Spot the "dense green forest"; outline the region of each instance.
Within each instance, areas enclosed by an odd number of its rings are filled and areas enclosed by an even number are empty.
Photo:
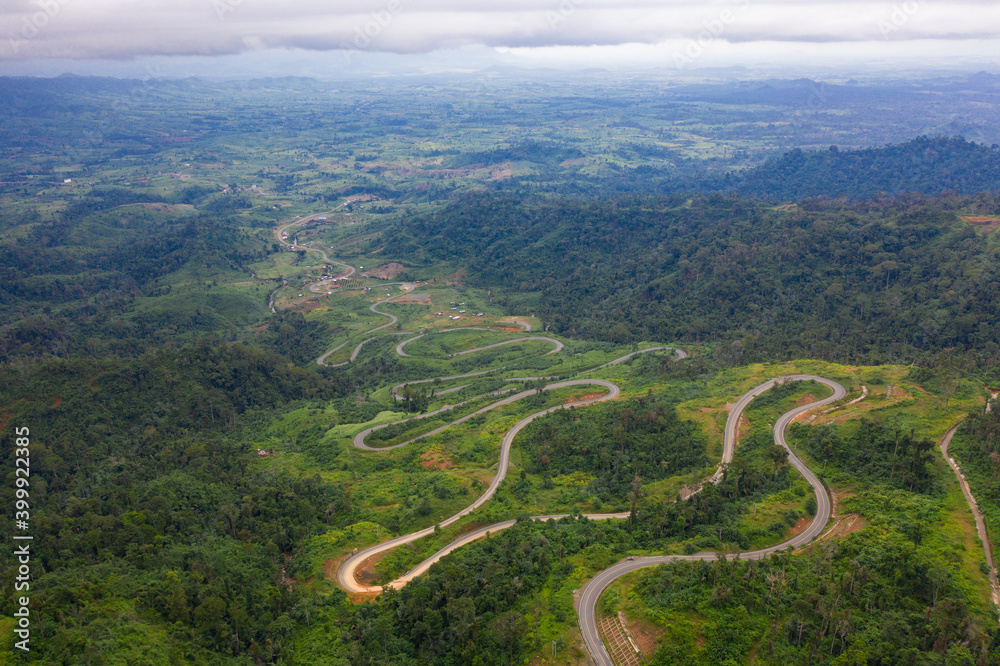
[[[224,662],[226,657],[274,660],[299,620],[301,591],[280,583],[290,554],[310,536],[360,520],[347,489],[314,476],[288,475],[261,467],[247,441],[250,432],[265,426],[281,411],[300,404],[337,404],[348,419],[359,407],[343,397],[381,379],[392,367],[376,357],[349,371],[321,373],[302,369],[264,346],[250,347],[206,335],[193,345],[170,345],[129,358],[50,359],[34,364],[5,364],[0,370],[0,398],[4,459],[13,471],[13,424],[32,424],[35,437],[31,452],[31,510],[35,557],[32,605],[38,631],[35,657],[51,663],[101,662],[103,653],[147,663]],[[11,588],[16,569],[4,568],[0,581]],[[13,598],[5,594],[2,613],[11,615]]]
[[[905,520],[921,512],[934,512],[926,503],[900,494],[869,493],[858,500],[862,511],[880,526],[880,533],[867,532],[843,542],[814,548],[802,556],[778,555],[759,562],[723,561],[673,564],[641,573],[634,589],[649,609],[666,626],[666,634],[651,664],[744,664],[752,654],[760,664],[970,664],[995,662],[997,646],[988,628],[971,612],[960,584],[936,559],[933,549],[899,530],[901,526],[882,509],[891,501],[896,515]]]
[[[583,197],[675,193],[732,193],[773,202],[796,202],[815,197],[856,201],[912,194],[939,196],[946,193],[973,194],[1000,190],[1000,148],[970,141],[958,134],[924,136],[896,144],[867,148],[796,148],[773,155],[761,163],[747,165],[743,160],[727,169],[718,159],[700,160],[687,157],[678,148],[648,143],[622,142],[613,153],[629,165],[611,164],[606,172],[577,174],[571,179],[563,178],[548,161],[556,149],[552,146],[512,144],[509,148],[468,156],[485,164],[488,156],[519,158],[537,164],[541,174],[498,181],[489,185],[492,191]],[[563,152],[572,160],[570,143]]]
[[[883,199],[854,204],[812,200],[797,206],[776,207],[734,196],[627,197],[585,200],[481,193],[462,196],[439,213],[397,224],[383,241],[397,255],[418,263],[447,261],[465,266],[473,284],[503,286],[502,297],[511,308],[530,307],[542,312],[550,329],[568,336],[592,337],[622,343],[649,338],[731,342],[735,362],[804,356],[836,360],[880,359],[923,363],[944,349],[975,360],[988,372],[995,372],[1000,352],[1000,330],[991,314],[1000,308],[1000,262],[996,240],[959,218],[959,211],[995,212],[1000,206],[997,196]]]
[[[103,650],[161,663],[176,659],[206,659],[213,653],[267,657],[279,652],[298,593],[279,584],[285,553],[308,534],[351,520],[351,499],[342,487],[312,478],[277,476],[257,467],[245,442],[247,429],[266,421],[271,411],[292,401],[334,398],[348,390],[349,374],[328,378],[296,368],[274,353],[206,339],[196,346],[158,350],[127,361],[49,360],[36,367],[5,366],[0,372],[4,423],[33,424],[38,437],[31,451],[34,572],[32,611],[37,612],[38,654],[51,664],[85,658],[97,661]],[[121,614],[161,618],[166,628],[144,630],[117,617]],[[13,471],[13,430],[7,427],[2,435],[5,460]],[[14,568],[2,571],[3,585],[13,586]],[[3,596],[4,614],[12,614],[12,597]]]
[[[571,412],[563,411],[530,428],[523,436],[523,445],[530,451],[530,462],[526,463],[526,471],[552,477],[576,472],[595,473],[596,479],[590,483],[590,491],[605,501],[627,496],[632,479],[637,477],[649,482],[691,471],[706,464],[703,438],[692,425],[679,421],[672,402],[661,403],[652,396],[598,410],[590,419],[577,421]]]
[[[792,429],[792,438],[803,438],[805,450],[816,460],[834,464],[843,469],[848,469],[859,478],[874,482],[878,481],[913,492],[928,492],[937,478],[930,466],[935,456],[935,443],[931,440],[917,438],[913,432],[905,432],[888,424],[862,419],[855,430],[845,439],[835,427],[823,427],[807,428],[796,424]]]
[[[961,137],[920,137],[911,141],[896,145],[858,150],[839,150],[835,145],[826,151],[795,150],[755,168],[730,174],[712,185],[722,190],[728,190],[773,201],[795,201],[818,196],[863,200],[877,197],[916,193],[932,196],[948,192],[969,194],[1000,191],[1000,146],[989,147],[967,141]]]

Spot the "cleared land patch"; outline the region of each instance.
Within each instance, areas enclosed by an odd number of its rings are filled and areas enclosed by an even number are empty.
[[[373,277],[385,279],[393,279],[402,273],[407,269],[404,265],[397,262],[391,262],[379,266],[369,271],[369,275]]]
[[[960,216],[963,220],[971,225],[982,229],[988,233],[990,233],[1000,227],[1000,216]]]

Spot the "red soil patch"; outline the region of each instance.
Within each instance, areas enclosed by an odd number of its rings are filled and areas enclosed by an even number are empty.
[[[337,572],[342,564],[350,557],[350,552],[337,558],[325,561],[323,565],[324,575],[328,581],[337,582]],[[377,593],[357,593],[347,592],[348,598],[351,603],[358,604],[371,600]]]
[[[502,326],[491,326],[490,329],[493,330],[497,330],[507,332],[521,332],[525,330],[520,327]]]
[[[790,535],[795,536],[802,532],[811,522],[811,518],[805,517],[801,517],[797,522],[790,530]]]
[[[659,643],[659,640],[665,630],[647,621],[639,619],[632,619],[627,621],[628,628],[644,656],[650,657],[654,654]]]
[[[594,399],[602,396],[605,394],[600,392],[594,393],[588,393],[581,396],[575,397],[572,396],[567,398],[563,401],[564,404],[573,403]]]
[[[802,405],[810,403],[816,401],[816,397],[811,394],[806,394],[796,401],[796,405]]]
[[[53,401],[52,407],[55,408],[59,407],[62,401],[62,399],[60,396],[56,396]]]
[[[420,466],[426,469],[432,469],[439,470],[449,468],[453,466],[453,461],[445,455],[436,450],[427,450],[421,457]]]
[[[326,560],[323,565],[323,568],[325,576],[328,580],[336,580],[336,572],[343,561],[346,560],[346,555],[335,559]]]
[[[831,516],[835,518],[839,517],[839,505],[841,500],[851,498],[855,496],[854,493],[840,492],[830,491],[831,503]]]
[[[826,532],[813,542],[814,544],[819,541],[833,539],[842,539],[849,535],[862,529],[866,525],[866,520],[858,514],[846,514],[834,520],[832,526],[828,528]],[[802,552],[801,548],[795,552]]]
[[[866,525],[866,520],[858,514],[846,514],[844,517],[845,525],[844,529],[838,536],[843,537],[855,532],[859,531]]]
[[[738,426],[737,431],[736,438],[737,442],[743,438],[750,430],[750,422],[745,416],[741,416]]]
[[[865,526],[866,520],[858,514],[852,513],[842,515],[838,513],[840,501],[846,498],[853,497],[853,493],[841,493],[831,492],[831,522],[824,533],[816,540],[810,543],[814,544],[819,541],[831,539],[840,539],[860,530]],[[794,553],[800,553],[814,546],[810,545],[805,548],[796,549]]]
[[[259,326],[251,328],[255,332],[261,332],[265,331],[269,328],[269,324],[264,324]]]
[[[385,551],[368,558],[355,570],[355,579],[358,584],[363,585],[373,585],[378,575],[375,569],[378,563],[387,555],[389,551]]]
[[[520,323],[526,326],[530,326],[530,322],[526,318],[522,317],[510,317],[503,322],[507,322]],[[519,330],[527,330],[522,327],[520,327]]]

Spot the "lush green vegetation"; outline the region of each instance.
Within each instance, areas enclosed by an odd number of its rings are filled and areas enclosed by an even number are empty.
[[[317,610],[313,621],[322,629],[305,630],[290,648],[292,663],[361,664],[375,662],[398,664],[509,664],[522,662],[528,653],[543,644],[550,655],[553,643],[560,656],[582,657],[579,647],[570,650],[563,634],[576,624],[571,592],[583,578],[612,563],[625,552],[636,531],[621,521],[598,522],[568,518],[544,523],[526,521],[446,557],[425,576],[420,577],[397,592],[383,594],[373,603],[355,607],[341,602]],[[341,641],[329,641],[330,635],[341,636]],[[331,598],[343,597],[338,591]]]
[[[266,351],[205,339],[198,346],[159,350],[127,361],[51,360],[34,367],[3,367],[3,423],[33,424],[31,496],[35,580],[31,597],[40,633],[35,654],[51,662],[74,659],[128,642],[128,634],[146,631],[115,618],[125,612],[139,623],[156,622],[171,659],[204,659],[204,650],[216,654],[276,656],[288,631],[288,616],[300,594],[279,583],[283,554],[308,535],[351,520],[351,499],[343,487],[312,477],[295,478],[261,469],[246,441],[248,432],[278,407],[304,399],[326,399],[345,389],[345,376],[333,380],[290,366],[286,359]],[[4,458],[13,470],[13,430],[3,432]],[[13,586],[14,568],[2,571],[3,584]],[[4,595],[4,614],[11,614],[12,597]]]
[[[850,470],[860,479],[883,482],[915,492],[929,492],[936,478],[934,465],[936,445],[932,440],[916,438],[913,432],[903,432],[900,428],[884,423],[878,423],[862,418],[848,437],[843,438],[837,427],[823,426],[812,428],[796,426],[791,437],[804,439],[804,448],[815,460],[834,463],[842,469]]]
[[[995,630],[988,625],[981,601],[972,602],[961,574],[942,556],[955,547],[928,533],[925,538],[909,533],[909,524],[932,526],[944,520],[933,503],[901,492],[868,491],[851,505],[873,523],[872,527],[841,542],[816,545],[800,555],[778,555],[759,562],[681,562],[641,573],[633,586],[650,619],[665,628],[652,664],[739,664],[751,658],[766,664],[869,664],[996,663]]]
[[[587,489],[605,502],[626,496],[634,479],[647,483],[689,472],[706,465],[704,439],[691,424],[678,420],[673,403],[658,401],[654,395],[596,409],[584,419],[570,411],[562,411],[529,427],[522,437],[522,446],[530,453],[525,465],[525,471],[547,477],[571,474],[577,472],[592,473],[596,476]]]
[[[398,225],[389,246],[395,254],[421,263],[443,260],[464,264],[474,284],[504,286],[501,298],[510,306],[536,309],[555,332],[627,343],[644,339],[682,339],[692,341],[730,341],[734,362],[805,356],[843,360],[876,359],[934,362],[934,355],[948,348],[995,374],[1000,353],[1000,331],[989,313],[1000,307],[998,246],[993,236],[984,235],[958,217],[960,210],[998,210],[995,195],[922,201],[893,200],[855,205],[831,203],[776,208],[736,197],[670,197],[573,200],[476,194],[463,197],[438,213]]]
[[[723,188],[774,201],[799,201],[810,197],[823,196],[834,198],[841,196],[855,200],[914,193],[936,196],[949,191],[969,194],[1000,189],[1000,149],[996,144],[992,148],[966,141],[960,137],[921,137],[895,146],[857,150],[839,150],[834,145],[827,151],[792,151],[761,166],[728,176],[723,182]]]
[[[977,410],[969,414],[956,433],[949,450],[950,455],[959,463],[969,483],[970,487],[987,524],[988,531],[993,540],[1000,531],[1000,486],[997,482],[1000,474],[1000,420],[995,402],[992,411],[987,413]]]
[[[866,523],[864,530],[806,548],[804,552],[779,555],[760,562],[724,562],[678,563],[641,573],[607,594],[610,611],[619,607],[659,627],[660,643],[652,663],[743,663],[752,658],[761,663],[913,663],[996,663],[998,645],[980,558],[967,551],[974,542],[953,526],[957,494],[950,471],[939,460],[935,465],[922,452],[934,443],[917,441],[890,424],[862,420],[847,426],[798,427],[797,434],[815,461],[828,460],[831,467],[841,464],[858,491],[843,501],[839,512],[858,515]],[[920,464],[924,482],[914,473],[908,482],[905,474]],[[827,477],[838,477],[833,468]]]
[[[923,139],[877,151],[846,148],[901,141],[962,116],[967,137],[987,144],[1000,140],[991,115],[978,116],[982,80],[932,81],[916,102],[907,86],[772,82],[745,86],[624,80],[611,89],[548,79],[541,98],[518,75],[485,92],[443,75],[402,87],[390,82],[349,82],[337,89],[305,79],[245,82],[0,79],[0,451],[12,471],[14,426],[31,427],[32,651],[11,660],[42,663],[319,664],[580,663],[584,658],[572,596],[595,574],[625,556],[743,550],[781,543],[817,510],[808,486],[774,445],[769,425],[782,413],[827,391],[808,381],[779,386],[751,403],[736,456],[722,481],[680,501],[716,469],[728,403],[769,376],[809,372],[873,390],[864,401],[792,429],[791,443],[863,523],[809,551],[758,563],[679,565],[639,575],[610,591],[600,606],[668,627],[656,662],[997,663],[996,616],[985,593],[985,565],[961,497],[932,444],[962,414],[971,413],[952,447],[996,533],[996,414],[982,414],[983,384],[995,385],[1000,347],[996,192],[996,150],[955,139]],[[507,479],[489,503],[448,527],[439,526],[490,485],[504,434],[529,413],[594,397],[605,389],[584,385],[535,393],[392,451],[364,452],[351,445],[360,431],[470,400],[456,410],[375,431],[371,445],[399,444],[493,403],[499,390],[541,389],[549,378],[604,378],[622,388],[617,402],[554,412],[532,423],[514,442]],[[363,580],[389,582],[467,531],[517,518],[513,528],[457,550],[402,590],[367,601],[347,598],[335,584],[337,567],[352,550],[437,524],[432,534],[364,566]],[[629,520],[530,522],[529,515],[631,512]],[[601,368],[624,354],[675,341],[693,354],[682,362],[664,351]],[[565,343],[519,342],[460,357],[454,353],[523,336],[525,326]],[[876,97],[898,111],[892,128],[858,102]],[[13,598],[0,600],[0,645],[10,647]],[[938,193],[947,187],[964,193],[857,200],[877,191]],[[8,561],[0,571],[0,586],[11,591],[17,569]],[[801,107],[819,88],[826,107],[816,114]]]

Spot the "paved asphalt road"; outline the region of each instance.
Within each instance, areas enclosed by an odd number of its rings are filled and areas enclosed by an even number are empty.
[[[683,560],[714,560],[718,555],[713,552],[703,552],[690,555],[678,555],[637,558],[631,561],[626,560],[599,573],[581,591],[578,610],[579,624],[589,651],[595,663],[601,666],[613,666],[613,661],[604,646],[598,630],[596,619],[596,605],[601,594],[609,585],[624,574],[646,567]],[[774,426],[775,443],[788,448],[783,435],[787,425],[802,412],[837,401],[846,396],[846,390],[839,384],[821,377],[806,375],[790,375],[765,382],[743,395],[730,412],[725,431],[723,460],[714,478],[722,476],[723,465],[731,461],[735,447],[738,424],[743,411],[753,398],[774,386],[777,382],[815,380],[833,389],[833,396],[798,407],[782,415]],[[789,462],[798,469],[813,487],[817,501],[817,509],[814,519],[806,530],[784,543],[768,548],[740,553],[740,559],[760,559],[776,551],[804,544],[820,534],[830,516],[830,502],[826,490],[816,476],[789,450]],[[737,556],[733,554],[726,556],[730,558]]]
[[[531,414],[514,425],[506,434],[501,445],[501,452],[497,474],[487,490],[472,504],[453,516],[439,523],[440,528],[448,526],[481,506],[494,495],[505,477],[509,464],[510,449],[517,434],[532,421],[555,410],[582,406],[616,398],[620,393],[620,389],[610,381],[595,379],[577,379],[557,382],[545,386],[544,390],[583,385],[601,386],[609,391],[606,395],[566,405],[560,405]],[[366,586],[358,584],[355,577],[356,570],[366,559],[434,533],[434,525],[422,530],[386,541],[356,553],[343,564],[338,571],[338,582],[348,591],[359,593],[377,593],[382,591],[382,586]],[[462,536],[390,584],[398,589],[428,568],[446,554],[467,543],[483,536],[488,532],[495,532],[509,527],[515,521],[505,521]],[[496,402],[460,420],[465,420],[480,413],[534,394],[535,390],[527,390]],[[656,347],[629,354],[602,366],[613,365],[638,354],[669,348]],[[616,514],[587,514],[590,519],[625,518],[628,513]],[[355,438],[354,444],[360,448],[372,450],[364,444],[364,438],[373,429],[367,429]],[[541,520],[563,516],[535,516],[532,520]],[[455,378],[478,375],[482,373],[471,373],[450,377]],[[680,359],[687,355],[682,351],[674,349]],[[542,379],[538,378],[516,378],[521,379]]]
[[[461,511],[439,523],[439,527],[447,527],[481,506],[495,494],[506,475],[509,465],[510,450],[515,437],[520,431],[534,420],[555,410],[586,405],[616,398],[620,392],[618,387],[609,381],[594,379],[579,379],[552,383],[544,390],[583,385],[600,386],[607,389],[608,393],[602,396],[566,405],[560,405],[537,412],[521,420],[508,431],[502,441],[498,471],[489,487],[478,499]],[[362,562],[372,556],[429,535],[433,533],[435,528],[431,527],[375,545],[354,555],[343,564],[338,572],[338,580],[345,589],[354,592],[381,592],[382,588],[377,586],[361,586],[355,580],[355,571]],[[520,392],[490,406],[495,407],[534,394],[534,390]],[[433,564],[433,558],[418,566]],[[395,580],[393,586],[400,587]]]
[[[751,400],[780,382],[814,380],[830,387],[834,391],[830,397],[795,408],[780,417],[774,427],[775,442],[789,450],[789,461],[813,487],[817,502],[817,511],[808,528],[788,541],[773,547],[740,553],[741,559],[760,559],[776,551],[806,543],[820,534],[829,519],[831,508],[828,494],[820,481],[787,447],[784,436],[788,424],[801,413],[842,399],[847,393],[840,384],[824,378],[808,375],[791,375],[764,382],[742,396],[731,411],[725,428],[723,456],[719,468],[709,481],[717,484],[723,477],[725,465],[733,459],[740,416]],[[601,640],[596,621],[596,604],[602,592],[615,580],[626,573],[650,566],[682,560],[716,559],[717,553],[703,552],[690,555],[645,557],[619,563],[601,572],[582,589],[579,606],[579,624],[589,651],[595,662],[601,666],[614,666]],[[355,554],[338,570],[338,580],[345,589],[354,592],[382,592],[381,586],[363,586],[356,582],[355,571],[367,558],[432,534],[435,526],[378,544]],[[560,405],[533,414],[520,421],[507,432],[502,443],[498,472],[488,489],[472,504],[439,524],[446,527],[480,507],[493,496],[506,476],[511,446],[516,435],[533,420],[564,406]],[[443,556],[470,542],[511,526],[516,522],[509,520],[468,533],[443,548],[389,585],[399,588],[428,569]],[[544,388],[549,389],[588,384],[603,386],[609,390],[607,395],[570,405],[574,407],[617,398],[620,389],[608,380],[580,379],[553,383]],[[496,402],[455,422],[466,420],[478,414],[532,395],[535,390],[527,390]],[[553,342],[556,346],[552,353],[560,351],[563,343],[551,338],[532,336],[502,342],[456,354],[466,354],[525,340],[544,340]],[[372,333],[392,326],[398,320],[395,316],[376,308],[394,297],[372,304],[370,311],[390,317],[390,322],[365,332]],[[606,367],[622,362],[636,355],[668,348],[654,347],[631,353],[601,366]],[[623,514],[589,514],[590,519],[623,518],[629,515]],[[366,449],[364,438],[373,429],[368,429],[355,438],[354,445]],[[318,365],[324,365],[327,357],[344,346],[346,342],[317,358]],[[403,347],[421,335],[400,342],[396,350],[399,355],[406,356]],[[357,345],[348,362],[353,361],[369,338]],[[535,516],[532,520],[546,520],[563,516]],[[688,355],[681,350],[674,349],[680,360]],[[327,262],[326,252],[316,249]],[[342,264],[351,275],[353,267]],[[403,284],[408,292],[413,286]]]

